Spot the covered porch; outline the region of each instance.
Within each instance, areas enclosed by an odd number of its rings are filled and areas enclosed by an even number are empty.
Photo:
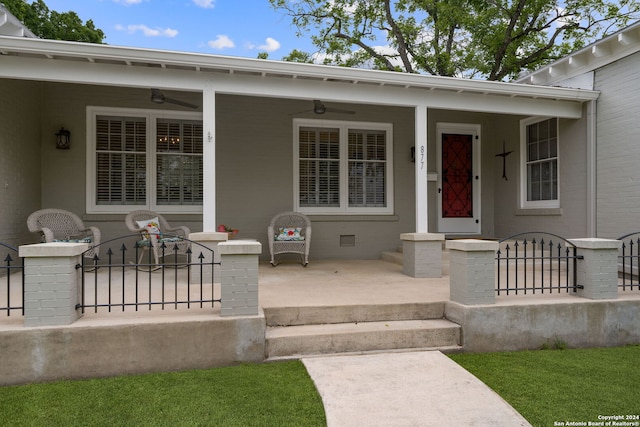
[[[518,181],[522,170],[520,121],[527,117],[559,119],[562,159],[586,159],[559,170],[566,194],[591,194],[594,173],[589,158],[594,142],[591,136],[590,107],[597,94],[591,91],[444,78],[271,61],[69,43],[46,40],[3,38],[0,88],[10,98],[21,100],[2,112],[8,131],[0,135],[0,142],[18,153],[8,161],[6,195],[19,202],[0,227],[0,240],[16,245],[32,242],[35,237],[25,230],[25,216],[39,208],[54,207],[76,212],[88,224],[100,227],[104,239],[125,234],[124,217],[130,210],[146,208],[165,214],[172,224],[185,224],[193,231],[214,231],[221,223],[240,230],[239,238],[256,239],[266,247],[266,227],[275,213],[299,209],[311,216],[314,231],[310,259],[376,259],[399,246],[401,233],[443,232],[451,236],[498,237],[512,234],[533,222],[546,230],[562,230],[573,236],[593,235],[590,197],[566,197],[561,208],[521,210],[518,201],[524,187]],[[385,135],[387,145],[371,159],[353,158],[354,180],[371,178],[357,171],[365,168],[385,176],[371,191],[371,201],[359,199],[366,191],[349,194],[347,147],[341,140],[340,172],[331,196],[321,182],[305,198],[300,196],[304,174],[299,171],[304,162],[320,164],[326,160],[299,156],[299,129],[355,130],[361,135]],[[469,168],[467,192],[473,200],[461,226],[455,219],[441,225],[443,178],[438,128],[473,129],[473,168]],[[197,143],[194,152],[177,152],[151,124],[147,127],[143,145],[125,149],[97,146],[96,128],[105,121],[124,123],[133,116],[135,123],[193,124]],[[70,150],[56,150],[51,138],[63,126],[72,133]],[[167,178],[172,162],[161,159],[173,156],[198,160],[175,175]],[[178,99],[196,108],[151,101],[152,88],[159,88],[167,98]],[[506,161],[506,175],[499,153],[514,152]],[[321,100],[326,109],[316,111],[313,100]],[[35,162],[40,168],[23,167]],[[115,172],[126,169],[128,175]]]

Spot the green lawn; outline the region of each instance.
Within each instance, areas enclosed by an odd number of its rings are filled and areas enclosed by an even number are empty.
[[[0,426],[243,426],[326,426],[322,402],[302,363],[298,361],[255,365],[246,365],[205,370],[145,375],[81,381],[69,381],[21,386],[0,387]]]
[[[229,367],[195,371],[143,375],[81,381],[67,381],[19,386],[0,387],[0,426],[177,426],[326,426],[322,402],[302,363],[293,361]],[[640,345],[619,348],[533,351],[526,352],[470,354],[457,354],[449,356],[470,371],[501,395],[535,426],[552,426],[569,421],[586,423],[599,421],[597,416],[624,415],[640,415]]]
[[[581,349],[479,354],[459,354],[449,356],[488,385],[506,400],[534,426],[552,426],[569,421],[589,423],[604,421],[598,416],[627,415],[633,416],[627,421],[640,424],[640,419],[634,418],[640,415],[640,345],[615,348]]]

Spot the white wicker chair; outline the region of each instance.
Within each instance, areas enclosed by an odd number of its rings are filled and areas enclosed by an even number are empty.
[[[154,255],[155,263],[159,265],[159,259],[163,256],[162,245],[164,243],[166,247],[164,251],[164,257],[169,256],[174,254],[174,249],[177,245],[178,250],[178,254],[186,254],[187,249],[190,247],[190,243],[187,239],[190,233],[190,229],[184,225],[172,227],[163,216],[153,211],[141,210],[135,210],[126,215],[125,222],[128,229],[133,232],[140,233],[141,240],[138,243],[143,249],[137,264],[140,264],[147,249],[151,248]],[[146,221],[157,217],[162,237],[158,239],[156,235],[147,235],[146,229],[139,226],[137,221]]]
[[[78,242],[89,243],[90,250],[85,253],[85,257],[92,258],[99,253],[99,246],[101,239],[101,234],[99,229],[94,226],[86,227],[80,217],[73,213],[62,209],[44,209],[36,211],[29,215],[27,220],[27,224],[29,231],[41,234],[41,242],[54,242],[58,241],[67,242]]]
[[[311,237],[311,222],[307,216],[303,214],[294,212],[282,212],[273,217],[267,231],[268,235],[269,248],[271,257],[271,264],[275,267],[278,263],[275,256],[287,253],[300,255],[302,265],[306,266],[308,261]],[[299,228],[300,232],[301,240],[279,240],[278,237],[282,228]]]

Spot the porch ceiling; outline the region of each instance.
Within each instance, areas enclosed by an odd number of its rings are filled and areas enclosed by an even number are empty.
[[[0,36],[0,77],[24,79],[39,79],[51,81],[69,81],[60,73],[52,72],[52,67],[57,64],[68,71],[70,67],[76,67],[81,64],[89,64],[94,70],[102,64],[109,72],[91,74],[87,79],[96,84],[112,84],[114,71],[137,76],[160,71],[181,72],[196,73],[198,80],[210,80],[215,76],[232,76],[252,78],[301,82],[337,82],[363,88],[382,87],[403,92],[410,89],[426,98],[451,93],[459,95],[490,95],[513,99],[530,99],[552,101],[586,102],[598,98],[596,91],[453,78],[328,66],[192,53],[37,39]],[[195,87],[182,83],[182,90],[195,90]],[[48,63],[47,68],[39,66],[43,60]]]

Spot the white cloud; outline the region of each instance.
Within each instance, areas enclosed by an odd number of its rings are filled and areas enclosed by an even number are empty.
[[[121,25],[117,25],[115,29],[122,31],[126,31],[130,34],[133,34],[137,32],[142,32],[144,36],[151,37],[167,37],[171,38],[175,37],[178,33],[178,31],[170,28],[163,29],[159,28],[154,29],[142,24],[137,25],[129,25],[125,27]]]
[[[279,49],[281,45],[278,41],[270,37],[268,37],[265,42],[265,44],[258,46],[258,50],[269,52],[273,52]]]
[[[214,49],[220,49],[231,48],[236,47],[234,43],[228,36],[224,35],[218,35],[216,39],[208,42],[209,47],[210,47]]]
[[[192,0],[194,4],[200,7],[205,8],[213,8],[215,4],[215,0]],[[131,1],[135,1],[137,0],[133,0]]]

